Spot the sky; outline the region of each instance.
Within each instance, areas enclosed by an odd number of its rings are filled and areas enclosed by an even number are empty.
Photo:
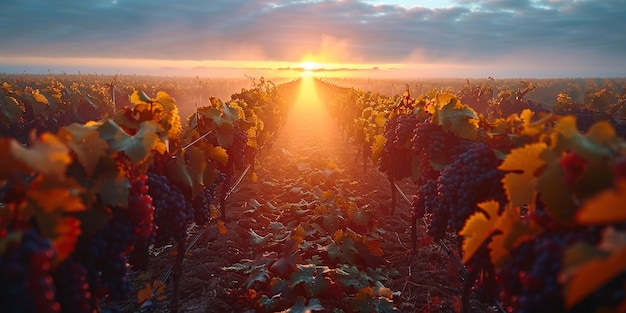
[[[78,73],[225,76],[238,76],[259,74],[278,75],[297,71],[308,60],[317,75],[334,75],[396,77],[554,77],[626,77],[626,0],[452,0],[446,1],[352,0],[100,0],[0,0],[0,73]]]

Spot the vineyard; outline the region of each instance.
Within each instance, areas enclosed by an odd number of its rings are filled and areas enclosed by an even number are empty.
[[[174,84],[142,78],[83,76],[20,76],[1,76],[0,113],[0,305],[2,312],[492,312],[626,312],[626,93],[623,80],[608,81],[601,87],[591,81],[584,91],[561,82],[551,84],[564,90],[543,90],[537,82],[522,81],[517,88],[491,79],[474,85],[469,80],[456,89],[409,83],[387,95],[383,93],[349,86],[354,82],[307,77],[281,82],[249,77],[245,82],[227,82],[228,97],[217,94],[219,88],[199,80]],[[550,96],[550,103],[527,98]]]

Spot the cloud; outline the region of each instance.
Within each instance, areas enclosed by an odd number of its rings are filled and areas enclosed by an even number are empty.
[[[584,68],[592,68],[595,63],[608,68],[625,67],[626,36],[622,34],[626,26],[626,6],[623,0],[587,0],[573,1],[551,0],[457,0],[455,5],[443,8],[407,7],[396,5],[377,5],[355,0],[332,1],[328,0],[251,1],[245,0],[93,0],[89,1],[67,0],[20,0],[4,4],[0,17],[0,56],[126,58],[172,60],[263,60],[300,62],[305,56],[327,62],[380,64],[407,62],[411,63],[464,62],[487,64],[497,60],[523,60],[530,63],[547,58],[557,61],[564,55],[569,59],[585,63]]]

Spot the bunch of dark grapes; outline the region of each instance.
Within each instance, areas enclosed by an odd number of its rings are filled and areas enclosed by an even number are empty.
[[[235,169],[243,169],[246,164],[246,151],[248,138],[247,137],[247,133],[238,126],[235,126],[234,139],[231,145],[226,148],[228,155],[228,163],[232,163]]]
[[[419,123],[413,131],[412,147],[412,151],[415,155],[419,155],[423,156],[427,159],[433,161],[443,160],[447,153],[446,148],[453,145],[452,141],[456,143],[457,137],[445,131],[441,125],[432,123],[429,120],[423,123]]]
[[[455,161],[447,165],[441,172],[438,179],[437,199],[432,201],[431,214],[432,212],[428,233],[436,239],[443,238],[448,227],[457,232],[463,228],[468,217],[477,210],[477,204],[487,200],[495,200],[502,204],[506,203],[506,196],[501,181],[504,174],[496,168],[500,162],[491,148],[484,144],[477,143],[473,145],[465,152],[460,154]]]
[[[55,288],[53,279],[50,273],[51,263],[54,256],[54,251],[49,241],[42,238],[35,229],[28,229],[21,235],[21,241],[8,241],[4,251],[0,258],[0,307],[3,312],[17,313],[26,312],[60,312],[62,306],[56,301]],[[1,229],[5,234],[8,229]]]
[[[178,242],[182,242],[186,239],[187,231],[187,225],[194,220],[194,210],[192,206],[191,201],[187,201],[180,187],[169,182],[166,176],[161,175],[154,173],[149,173],[147,183],[149,187],[148,192],[153,200],[153,204],[155,208],[154,221],[157,227],[155,241],[155,246],[159,247],[169,243],[171,238]]]
[[[563,261],[565,249],[579,242],[595,245],[601,240],[602,227],[582,227],[559,232],[545,232],[535,239],[522,243],[510,252],[510,259],[497,271],[497,279],[501,284],[500,298],[508,311],[525,313],[530,312],[564,312],[563,285],[559,278],[563,268]],[[567,312],[595,312],[601,305],[614,306],[624,300],[624,277],[621,276],[610,282],[573,308]]]
[[[146,174],[142,174],[131,179],[131,185],[128,202],[128,207],[131,223],[134,225],[136,234],[135,243],[142,242],[149,242],[153,233],[154,227],[154,214],[155,210],[152,199],[148,192],[149,188],[147,184],[148,177]]]
[[[210,207],[215,198],[216,188],[217,187],[213,186],[210,188],[203,188],[201,193],[195,197],[192,201],[192,205],[194,212],[194,220],[197,225],[202,226],[207,226],[211,218],[211,212]]]
[[[128,280],[127,255],[133,250],[135,239],[135,227],[132,222],[129,210],[125,208],[116,207],[111,208],[111,219],[104,228],[94,235],[78,242],[73,257],[86,268],[88,273],[87,277],[92,295],[96,298],[100,298],[107,295],[113,300],[123,300],[127,298],[131,289]]]
[[[87,269],[80,263],[76,261],[73,257],[69,257],[60,264],[53,273],[55,287],[57,288],[57,296],[58,300],[61,305],[63,312],[69,312],[88,313],[94,311],[94,304],[87,279]]]
[[[399,180],[411,176],[411,150],[409,144],[413,134],[413,130],[419,122],[418,116],[412,114],[398,114],[391,118],[385,125],[384,136],[386,139],[383,150],[379,167],[380,171],[385,172],[392,180]]]

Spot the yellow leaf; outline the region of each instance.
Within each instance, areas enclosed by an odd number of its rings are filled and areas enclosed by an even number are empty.
[[[221,215],[221,213],[219,209],[213,204],[211,204],[210,207],[211,217],[212,219],[216,219],[220,217]]]
[[[383,251],[381,248],[381,240],[379,239],[369,239],[365,237],[364,239],[372,255],[378,256],[382,256],[383,255]]]
[[[577,212],[576,218],[579,223],[586,224],[620,223],[626,221],[626,208],[624,204],[626,203],[626,178],[621,178],[616,183],[616,187],[613,189],[608,189],[585,201]]]
[[[545,165],[545,161],[540,158],[541,153],[548,147],[545,143],[534,143],[511,151],[506,157],[502,164],[497,168],[503,171],[510,172],[505,175],[502,181],[510,202],[513,207],[517,207],[534,202],[536,192],[535,188],[538,180],[538,171]]]
[[[252,183],[256,183],[258,181],[258,177],[257,173],[252,173],[250,179],[250,180]]]
[[[85,210],[85,206],[78,194],[82,191],[79,189],[70,189],[66,187],[49,189],[34,188],[30,189],[26,192],[27,198],[34,200],[37,205],[44,210],[45,213],[51,213],[57,210],[64,212],[77,212]]]
[[[375,135],[373,141],[371,145],[372,156],[372,160],[375,162],[379,159],[382,154],[386,140],[386,138],[382,135]]]
[[[336,163],[331,161],[331,162],[328,163],[329,170],[330,169],[334,171],[336,171],[340,168],[339,167]]]
[[[34,144],[29,148],[24,148],[21,144],[14,140],[10,141],[11,149],[11,155],[28,170],[34,171],[59,178],[63,178],[68,164],[71,163],[68,147],[64,144],[55,136],[49,133],[44,133],[37,139],[33,137],[30,141]]]
[[[330,199],[334,196],[334,193],[332,191],[328,190],[326,191],[324,191],[320,197],[320,202],[325,202]]]
[[[58,264],[67,258],[74,250],[79,237],[81,233],[81,222],[75,217],[63,217],[58,222],[54,229],[56,236],[52,242],[52,245],[56,252],[56,256],[55,263]]]
[[[157,297],[157,300],[163,300],[164,298],[165,289],[166,285],[160,280],[156,280],[153,284],[147,283],[145,287],[139,290],[137,294],[137,299],[138,303],[142,303],[151,299],[153,294]]]
[[[381,287],[376,291],[378,291],[378,295],[384,297],[388,299],[392,299],[393,297],[393,293],[391,289],[386,287]]]
[[[488,216],[480,210],[468,218],[464,227],[459,233],[460,236],[464,236],[463,245],[463,262],[466,263],[492,233],[498,220],[499,203],[495,201],[490,201],[486,202],[480,203],[477,205],[482,209],[487,212]]]
[[[543,125],[533,124],[532,122],[532,118],[534,114],[530,109],[525,109],[521,112],[520,117],[523,121],[523,127],[524,125],[523,133],[530,136],[534,136],[544,132]]]
[[[227,233],[227,228],[225,226],[225,222],[223,221],[218,221],[217,226],[218,224],[218,232],[223,235]]]
[[[532,239],[541,231],[539,227],[535,223],[523,221],[521,217],[519,208],[510,208],[505,210],[499,218],[495,229],[502,231],[494,235],[490,244],[489,243],[490,253],[490,258],[493,264],[498,268],[511,256],[511,251],[522,243]]]
[[[93,128],[86,126],[75,124],[62,128],[59,132],[58,136],[63,139],[76,155],[80,163],[89,177],[92,176],[101,156],[104,156],[108,150],[109,146],[107,142],[101,138],[98,132]],[[75,132],[80,132],[79,134],[75,134]]]
[[[229,157],[226,150],[223,148],[219,146],[214,146],[210,144],[207,147],[205,152],[207,157],[222,164],[222,165],[226,165]]]
[[[304,238],[305,236],[305,231],[301,224],[300,224],[296,227],[295,227],[292,233],[292,237],[297,237]]]
[[[336,243],[340,243],[344,236],[343,230],[342,229],[338,229],[333,235],[333,239]]]
[[[247,131],[247,144],[248,146],[253,148],[257,148],[258,144],[257,143],[257,128],[255,127],[249,127]]]
[[[48,99],[43,95],[38,91],[40,90],[35,90],[34,94],[33,92],[33,97],[36,101],[41,103],[44,104],[48,104]]]
[[[610,280],[626,270],[626,247],[623,247],[619,250],[615,251],[609,256],[605,258],[595,258],[575,268],[569,280],[565,286],[565,303],[567,309],[571,308]]]

